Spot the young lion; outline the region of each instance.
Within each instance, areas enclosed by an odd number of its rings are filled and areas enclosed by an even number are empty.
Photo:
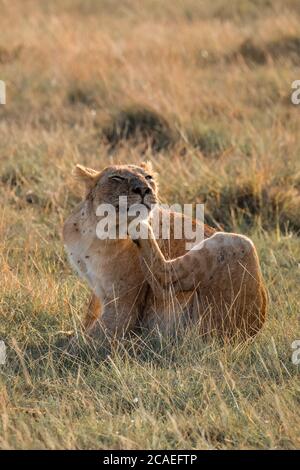
[[[152,233],[150,207],[158,201],[156,182],[151,168],[147,163],[140,166],[132,165],[109,166],[100,172],[77,165],[74,176],[86,186],[86,197],[75,209],[65,222],[63,230],[64,243],[72,265],[87,282],[93,292],[85,324],[87,337],[96,338],[112,337],[120,338],[137,327],[157,328],[163,333],[173,334],[179,326],[185,326],[192,322],[199,326],[199,334],[206,335],[216,333],[222,337],[232,337],[239,335],[246,337],[255,335],[264,324],[266,313],[266,294],[255,249],[251,241],[245,237],[233,234],[215,233],[214,229],[204,225],[204,240],[201,249],[185,252],[186,239],[174,239],[175,219],[185,217],[181,214],[171,213],[170,240],[155,239]],[[129,237],[102,240],[97,237],[96,229],[99,219],[96,215],[97,206],[108,202],[119,211],[119,196],[126,196],[129,207],[135,204],[143,204],[148,210],[149,224],[145,225],[149,233],[148,240],[134,240]],[[193,220],[194,227],[199,223]]]

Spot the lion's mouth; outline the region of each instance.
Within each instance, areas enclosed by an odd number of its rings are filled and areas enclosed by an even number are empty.
[[[128,201],[124,203],[120,202],[114,204],[115,208],[117,212],[127,212],[127,213],[131,210],[138,209],[139,206],[143,206],[149,211],[151,211],[158,203],[158,202],[155,197],[149,197],[149,195],[145,196],[147,197],[140,198],[140,200],[132,201]]]

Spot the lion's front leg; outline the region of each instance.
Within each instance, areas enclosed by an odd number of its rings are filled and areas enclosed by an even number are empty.
[[[92,296],[88,305],[88,306],[84,320],[83,325],[84,330],[89,330],[92,326],[99,318],[100,317],[102,308],[101,307],[101,303],[98,297],[94,294],[92,294]]]
[[[119,298],[121,299],[106,299],[103,305],[102,315],[86,330],[85,335],[88,342],[95,342],[100,345],[106,344],[107,345],[111,345],[114,341],[118,341],[124,338],[127,333],[133,329],[136,325],[138,314],[138,309],[125,299]]]
[[[67,354],[78,355],[84,344],[96,349],[103,347],[109,349],[116,342],[124,338],[127,332],[133,329],[136,325],[138,313],[138,309],[134,307],[125,300],[120,299],[117,301],[114,299],[110,300],[106,298],[102,306],[102,313],[95,319],[93,316],[93,321],[87,324],[81,336],[74,335],[69,342],[66,349]],[[91,304],[95,307],[100,305],[100,301],[95,297],[93,297],[90,303],[89,308]]]
[[[82,326],[82,330],[83,334],[84,334],[91,330],[94,324],[95,325],[101,314],[102,309],[101,307],[101,303],[98,297],[93,293],[89,302],[83,322]],[[71,337],[67,342],[64,349],[70,354],[75,355],[79,352],[80,348],[80,343],[78,334],[73,333]]]

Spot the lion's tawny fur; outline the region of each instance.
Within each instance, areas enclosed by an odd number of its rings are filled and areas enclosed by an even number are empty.
[[[157,201],[157,188],[151,167],[144,164],[139,167],[134,165],[111,166],[100,172],[77,166],[75,176],[85,184],[86,196],[65,222],[63,232],[64,242],[72,264],[79,273],[88,283],[93,293],[84,324],[88,335],[95,338],[104,334],[121,337],[128,331],[141,326],[149,329],[158,328],[163,333],[174,334],[179,327],[193,323],[197,324],[201,335],[216,333],[221,337],[254,336],[261,328],[266,318],[267,298],[255,247],[249,239],[240,235],[220,233],[205,225],[204,230],[205,240],[200,250],[186,251],[186,239],[174,239],[172,222],[170,240],[154,240],[151,228],[151,216],[148,222],[150,233],[148,240],[134,240],[130,238],[113,240],[101,240],[97,238],[95,207],[102,202],[116,204],[117,196],[126,194],[130,205],[140,201],[139,196],[133,189],[137,184],[147,189],[144,201],[150,204]],[[125,181],[121,184],[113,183],[113,175],[120,175]],[[172,212],[171,219],[184,216]]]

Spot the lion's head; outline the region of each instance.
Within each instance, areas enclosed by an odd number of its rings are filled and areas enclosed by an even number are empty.
[[[78,164],[75,169],[74,175],[79,181],[83,182],[86,188],[86,197],[91,200],[95,211],[102,204],[111,204],[118,212],[119,208],[120,198],[126,196],[128,208],[137,205],[143,205],[150,213],[151,207],[157,203],[157,186],[151,163],[143,163],[139,166],[135,165],[114,165],[107,167],[101,171],[97,171]]]

